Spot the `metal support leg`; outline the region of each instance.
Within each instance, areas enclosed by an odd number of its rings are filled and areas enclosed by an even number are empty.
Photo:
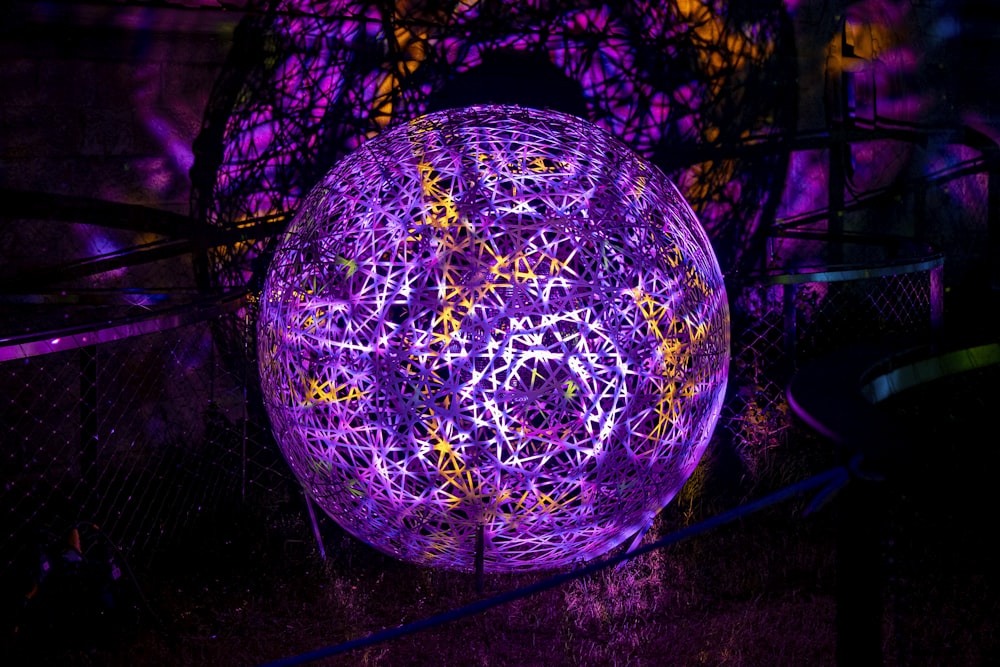
[[[477,593],[482,593],[484,589],[484,563],[485,541],[485,527],[481,522],[477,527],[475,551],[475,571],[476,587]]]
[[[305,497],[309,516],[315,540],[316,540],[321,559],[325,561],[327,557],[317,520],[313,502],[311,498],[303,487],[303,492]]]

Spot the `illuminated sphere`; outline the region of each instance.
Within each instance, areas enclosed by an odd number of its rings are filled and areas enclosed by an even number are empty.
[[[729,353],[728,309],[721,272],[703,229],[671,181],[612,135],[574,116],[511,106],[477,106],[436,112],[387,130],[336,164],[306,198],[275,251],[259,306],[258,348],[263,394],[276,438],[293,471],[316,502],[347,531],[390,555],[416,563],[468,570],[476,564],[478,536],[486,572],[551,568],[599,557],[646,526],[691,475],[715,426],[725,390]]]

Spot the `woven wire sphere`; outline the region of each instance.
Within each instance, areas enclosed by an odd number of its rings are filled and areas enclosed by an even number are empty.
[[[258,323],[258,350],[263,393],[275,436],[289,464],[312,498],[348,532],[403,561],[469,570],[479,561],[487,572],[552,568],[599,557],[645,527],[679,490],[697,464],[715,426],[725,391],[729,354],[729,316],[722,276],[706,235],[686,202],[663,173],[604,131],[572,115],[495,104],[434,112],[385,131],[336,164],[306,198],[278,245],[265,282]]]

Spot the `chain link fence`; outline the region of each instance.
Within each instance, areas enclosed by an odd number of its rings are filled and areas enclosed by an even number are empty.
[[[792,376],[803,364],[850,344],[905,339],[928,339],[941,324],[943,307],[942,256],[928,251],[928,255],[867,268],[859,267],[807,273],[773,274],[736,286],[733,296],[733,360],[730,376],[730,397],[724,409],[722,425],[730,434],[732,447],[752,479],[759,477],[770,451],[785,446],[793,432],[797,440],[808,439],[809,430],[795,427],[784,390]]]
[[[271,438],[259,400],[250,394],[245,374],[250,358],[233,365],[217,355],[208,322],[194,324],[93,346],[11,360],[0,365],[0,394],[5,416],[4,450],[0,454],[4,483],[0,493],[0,503],[9,510],[0,517],[0,573],[30,561],[51,535],[61,536],[79,523],[96,526],[140,567],[181,544],[198,544],[221,518],[235,516],[248,498],[267,503],[280,497],[289,473]]]

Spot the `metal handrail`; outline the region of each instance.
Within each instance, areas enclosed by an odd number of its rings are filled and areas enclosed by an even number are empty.
[[[150,310],[140,315],[125,317],[109,321],[101,325],[89,324],[0,338],[0,362],[42,355],[101,344],[136,336],[163,331],[211,319],[223,314],[236,311],[246,304],[249,293],[246,289],[240,288],[196,299],[185,304],[156,310]]]

